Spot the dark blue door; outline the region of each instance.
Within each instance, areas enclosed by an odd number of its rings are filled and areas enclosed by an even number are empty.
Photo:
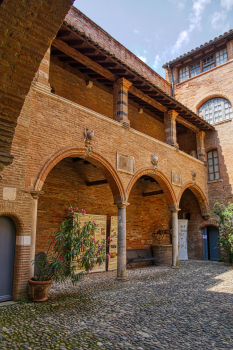
[[[208,248],[208,242],[207,227],[206,227],[202,229],[202,236],[203,252],[203,260],[207,260],[209,259]]]
[[[16,237],[16,232],[14,222],[10,218],[6,217],[0,217],[0,302],[10,300],[12,299],[13,277],[14,267],[15,243]]]
[[[220,256],[220,249],[218,248],[219,236],[219,232],[217,228],[213,226],[209,226],[208,229],[208,234],[209,252],[209,259],[212,260],[218,260],[218,259]]]

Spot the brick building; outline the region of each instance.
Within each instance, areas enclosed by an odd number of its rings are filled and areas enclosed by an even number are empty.
[[[37,253],[46,250],[51,233],[58,228],[70,204],[84,208],[88,213],[106,215],[109,224],[111,216],[119,215],[118,267],[117,272],[119,279],[126,276],[126,249],[160,247],[163,252],[172,247],[173,258],[170,262],[175,267],[178,262],[178,218],[188,218],[188,253],[190,259],[203,259],[203,228],[215,226],[213,220],[209,219],[211,207],[219,196],[224,203],[232,199],[231,185],[233,173],[230,166],[231,144],[230,134],[231,118],[231,84],[230,73],[232,68],[233,36],[231,32],[180,58],[166,64],[166,81],[97,25],[75,8],[71,8],[51,45],[43,59],[26,98],[18,120],[11,149],[14,160],[12,164],[4,168],[0,184],[0,221],[6,232],[11,232],[10,255],[7,251],[9,271],[13,285],[13,300],[22,297],[27,293],[28,277],[33,275],[33,268],[30,262]],[[205,116],[199,116],[206,101],[218,98],[221,105],[228,106],[229,117],[214,123]],[[198,71],[197,58],[206,58],[208,52],[213,53],[216,64],[218,51],[220,65],[212,67],[206,72]],[[215,163],[218,158],[220,175],[206,166],[206,153]],[[166,233],[162,240],[153,234],[155,226],[166,232],[172,229],[172,246],[170,234]],[[186,74],[186,66],[190,67],[194,63],[197,74],[189,78]],[[0,300],[8,300],[12,295],[1,294]],[[183,71],[186,80],[179,81],[179,73],[183,79]],[[210,175],[215,177],[209,182]]]

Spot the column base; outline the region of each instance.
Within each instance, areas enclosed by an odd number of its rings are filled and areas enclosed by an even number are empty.
[[[116,279],[117,281],[124,282],[128,281],[130,280],[126,277],[117,277]]]
[[[180,267],[178,266],[171,266],[172,269],[180,269]]]

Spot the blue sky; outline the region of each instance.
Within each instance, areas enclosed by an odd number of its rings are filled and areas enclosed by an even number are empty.
[[[139,57],[159,74],[164,77],[164,70],[161,65],[177,57],[233,28],[233,0],[117,0],[90,0],[80,1],[76,0],[73,5],[80,10],[91,19],[127,48]]]

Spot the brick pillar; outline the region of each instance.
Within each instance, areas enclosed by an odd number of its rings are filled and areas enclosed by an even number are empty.
[[[170,145],[174,147],[179,148],[179,146],[177,142],[176,125],[176,119],[178,115],[177,111],[171,110],[165,113],[164,112],[164,117],[165,135],[165,142]]]
[[[40,64],[39,68],[36,74],[34,79],[34,83],[36,86],[45,90],[51,91],[51,87],[49,83],[49,77],[50,59],[50,48],[49,48],[46,53]]]
[[[14,267],[13,293],[13,300],[23,299],[27,298],[28,294],[28,275],[29,271],[30,249],[30,245],[31,237],[29,236],[16,236],[15,258]]]
[[[198,159],[202,161],[206,161],[205,151],[205,147],[204,142],[205,132],[203,131],[199,131],[201,132],[196,133],[197,150]]]
[[[229,60],[233,59],[233,40],[232,40],[228,42],[227,43],[227,50],[228,60]]]
[[[124,78],[120,78],[117,82],[114,83],[113,105],[113,119],[119,122],[128,126],[130,125],[130,123],[128,117],[128,93],[129,87],[133,84]]]
[[[31,195],[33,199],[32,212],[32,222],[31,241],[30,253],[29,272],[29,278],[35,277],[34,276],[34,271],[35,265],[31,263],[35,259],[36,241],[36,236],[37,218],[37,214],[38,200],[40,195],[44,193],[45,192],[39,191],[31,191]]]

